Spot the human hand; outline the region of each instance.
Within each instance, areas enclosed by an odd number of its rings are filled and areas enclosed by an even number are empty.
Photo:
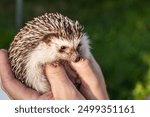
[[[93,57],[92,55],[91,58],[88,60],[83,60],[77,63],[72,63],[72,67],[75,69],[79,76],[81,80],[82,84],[80,88],[80,92],[87,98],[85,99],[90,99],[94,100],[98,99],[103,100],[109,99],[106,88],[106,86],[102,72],[99,65],[97,63]]]
[[[0,50],[0,74],[1,78],[2,88],[7,94],[10,98],[11,99],[20,100],[24,99],[25,100],[30,100],[34,99],[35,100],[42,99],[46,99],[46,100],[50,99],[54,99],[52,93],[53,92],[48,92],[42,95],[41,95],[36,91],[30,88],[28,88],[20,82],[17,80],[15,78],[11,70],[10,63],[9,65],[8,59],[8,55],[6,50]]]
[[[13,99],[108,99],[108,98],[103,77],[101,72],[97,64],[93,58],[91,60],[91,65],[90,67],[89,61],[86,60],[79,63],[72,63],[72,66],[76,71],[79,75],[81,79],[82,83],[80,90],[81,91],[78,91],[69,79],[65,71],[61,65],[57,67],[56,68],[49,65],[46,65],[46,72],[48,79],[50,82],[52,88],[52,92],[48,92],[42,95],[41,95],[36,91],[32,89],[25,87],[24,85],[14,78],[14,76],[10,68],[10,65],[9,65],[7,52],[3,50],[0,50],[0,74],[2,78],[2,80],[3,88],[8,95]],[[95,70],[95,72],[93,72],[91,68],[93,65]],[[81,68],[83,69],[79,71],[78,69],[82,69]],[[89,80],[92,80],[92,82],[90,81],[89,83]],[[88,73],[89,75],[86,74]]]
[[[91,100],[98,99],[108,99],[108,95],[106,89],[104,78],[103,76],[100,68],[93,57],[91,57],[90,60],[82,60],[76,63],[72,62],[71,65],[72,67],[76,72],[79,76],[82,84],[79,90],[79,92],[76,88],[71,81],[70,81],[66,72],[62,66],[63,65],[60,65],[56,67],[54,67],[50,65],[46,65],[46,71],[47,77],[49,81],[51,84],[51,88],[55,99],[93,99]]]

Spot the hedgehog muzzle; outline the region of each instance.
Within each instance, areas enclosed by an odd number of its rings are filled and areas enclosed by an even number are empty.
[[[72,60],[70,61],[76,62],[80,61],[81,57],[81,56],[78,52],[74,51],[76,52],[73,52],[70,59]]]

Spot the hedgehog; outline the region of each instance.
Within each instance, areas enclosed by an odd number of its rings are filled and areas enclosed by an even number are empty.
[[[76,74],[70,66],[69,62],[77,62],[81,60],[82,57],[82,59],[87,58],[87,59],[91,56],[89,40],[87,35],[84,31],[83,27],[78,21],[74,21],[65,16],[64,16],[59,13],[46,13],[43,15],[35,18],[31,21],[27,22],[26,24],[14,38],[14,39],[10,45],[10,47],[8,51],[9,57],[9,61],[13,72],[15,76],[20,82],[42,94],[51,90],[51,86],[46,77],[44,69],[46,64],[50,64],[52,65],[59,64],[57,63],[62,64],[67,72],[73,74],[71,73]],[[76,80],[72,83],[75,83],[80,84],[80,81],[77,75],[74,75]],[[70,80],[73,81],[73,78]],[[73,72],[69,71],[72,70]]]

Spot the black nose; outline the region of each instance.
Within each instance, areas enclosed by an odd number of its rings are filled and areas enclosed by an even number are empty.
[[[76,62],[80,61],[81,57],[79,55],[77,58],[76,56],[75,62]]]

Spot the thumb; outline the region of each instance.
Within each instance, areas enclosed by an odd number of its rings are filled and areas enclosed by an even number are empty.
[[[51,89],[53,93],[54,98],[57,99],[82,99],[80,98],[84,99],[83,98],[79,92],[77,90],[73,84],[69,79],[62,65],[60,65],[56,67],[55,67],[51,65],[46,65],[46,74],[49,81],[51,85]]]
[[[91,65],[89,61],[90,60],[84,59],[86,60],[82,60],[76,63],[72,62],[71,64],[74,70],[76,71],[80,78],[82,83],[80,90],[82,93],[83,94],[85,95],[87,99],[107,99],[107,96],[105,88],[103,86],[103,82],[102,82],[98,79],[102,79],[98,77],[101,77],[97,75],[94,71],[94,70]]]

